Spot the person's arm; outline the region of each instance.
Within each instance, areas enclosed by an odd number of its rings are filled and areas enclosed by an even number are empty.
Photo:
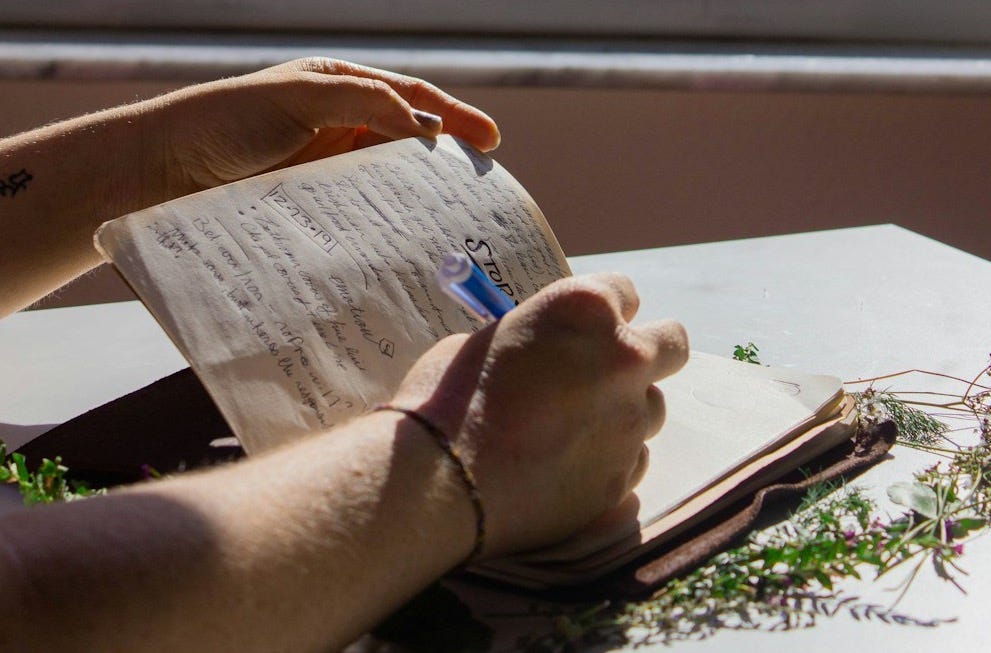
[[[413,136],[435,136],[443,129],[487,151],[499,145],[499,133],[491,118],[421,80],[334,60],[304,59],[239,77],[186,88],[157,98],[84,116],[0,140],[0,317],[24,307],[101,262],[91,240],[100,223],[173,198],[272,169],[346,151],[383,140]]]
[[[477,527],[472,502],[456,465],[417,421],[393,410],[369,414],[327,433],[256,458],[208,472],[174,478],[64,505],[27,509],[0,519],[0,650],[119,651],[212,651],[336,650],[355,639],[411,596],[466,558],[474,545]],[[450,437],[477,480],[486,519],[485,557],[552,543],[582,527],[627,496],[646,466],[644,439],[661,427],[664,411],[662,396],[652,382],[677,370],[687,358],[687,341],[679,325],[668,322],[629,326],[638,301],[630,283],[621,277],[600,276],[558,281],[476,335],[448,337],[417,361],[391,403],[420,413]]]
[[[194,474],[69,504],[20,511],[0,521],[0,649],[12,651],[337,651],[467,556],[474,537],[474,516],[459,478],[432,439],[395,413],[375,413],[329,434],[278,452],[207,473]]]

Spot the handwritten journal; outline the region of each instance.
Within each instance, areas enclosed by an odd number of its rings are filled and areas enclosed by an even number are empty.
[[[436,141],[411,138],[258,176],[159,205],[104,224],[96,234],[97,248],[113,263],[183,353],[248,453],[254,453],[335,425],[388,398],[419,355],[444,336],[482,326],[436,287],[433,273],[450,250],[464,251],[508,296],[519,302],[571,270],[543,214],[523,187],[492,159],[445,135]],[[765,368],[695,353],[684,370],[662,383],[668,406],[668,424],[650,441],[652,465],[626,515],[598,523],[561,545],[478,567],[478,573],[533,586],[583,581],[609,571],[710,514],[716,508],[850,437],[852,415],[838,379]]]

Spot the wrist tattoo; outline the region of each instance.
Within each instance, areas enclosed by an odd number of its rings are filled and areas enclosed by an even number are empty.
[[[9,175],[5,178],[0,177],[0,197],[14,197],[18,191],[26,190],[28,182],[34,179],[32,175],[23,168],[21,170]]]

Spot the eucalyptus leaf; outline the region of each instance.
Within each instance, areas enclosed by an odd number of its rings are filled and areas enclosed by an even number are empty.
[[[889,499],[895,503],[911,509],[928,518],[935,519],[939,518],[937,495],[931,487],[918,482],[897,482],[888,487],[887,492]]]

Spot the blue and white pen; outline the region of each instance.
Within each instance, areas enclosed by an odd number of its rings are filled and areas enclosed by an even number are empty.
[[[436,274],[437,281],[442,291],[456,301],[474,316],[486,323],[496,321],[515,306],[515,302],[494,284],[482,270],[474,264],[468,256],[458,251],[447,254]]]

